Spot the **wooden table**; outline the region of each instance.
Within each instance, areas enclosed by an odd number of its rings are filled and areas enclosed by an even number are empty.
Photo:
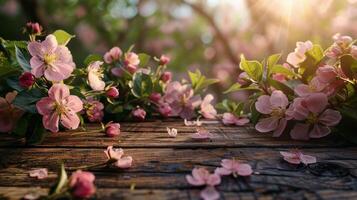
[[[357,147],[347,144],[339,138],[334,137],[306,142],[292,141],[287,138],[283,139],[272,138],[269,134],[256,133],[251,126],[239,127],[223,126],[219,122],[203,125],[216,137],[209,141],[195,141],[190,138],[191,134],[195,132],[195,127],[186,127],[181,120],[175,120],[157,121],[137,123],[122,123],[121,135],[116,138],[109,138],[99,131],[99,125],[89,125],[86,131],[68,131],[63,133],[51,134],[41,145],[28,147],[23,145],[23,141],[14,140],[4,135],[1,136],[0,147],[0,199],[18,199],[29,193],[34,192],[45,194],[56,179],[56,173],[59,167],[59,163],[63,161],[67,167],[75,167],[103,162],[106,158],[103,152],[107,146],[112,145],[123,148],[126,154],[134,157],[134,166],[127,170],[122,170],[110,168],[99,168],[91,171],[96,175],[95,183],[98,189],[96,197],[100,199],[199,199],[200,188],[190,186],[185,180],[185,176],[191,173],[192,168],[196,166],[202,166],[212,171],[218,166],[223,158],[230,158],[234,157],[250,163],[256,173],[249,178],[235,178],[226,175],[222,180],[222,184],[217,187],[223,199],[357,199]],[[306,153],[317,157],[318,163],[305,167],[301,166],[295,167],[283,161],[278,151],[299,147]],[[39,180],[29,177],[28,172],[31,168],[49,168],[49,175],[47,179]],[[165,127],[177,128],[179,133],[176,138],[169,138]]]

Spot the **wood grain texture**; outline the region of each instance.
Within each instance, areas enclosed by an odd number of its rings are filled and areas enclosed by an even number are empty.
[[[334,136],[323,140],[303,141],[292,141],[287,138],[276,139],[267,134],[256,133],[251,126],[241,127],[224,126],[219,123],[213,122],[203,126],[215,135],[213,139],[205,141],[196,141],[191,139],[190,135],[195,132],[195,127],[184,126],[183,122],[175,120],[165,121],[157,121],[138,123],[121,123],[122,133],[118,138],[109,138],[99,131],[99,125],[89,125],[86,131],[71,131],[52,134],[41,145],[33,146],[25,146],[22,140],[14,140],[7,136],[3,136],[0,142],[0,199],[18,199],[29,193],[45,194],[50,186],[54,184],[57,177],[56,172],[61,162],[65,163],[66,167],[72,168],[104,162],[106,158],[103,152],[108,145],[124,148],[125,154],[133,156],[134,164],[132,168],[124,170],[111,167],[101,167],[90,170],[97,176],[95,183],[98,188],[96,198],[101,199],[199,199],[199,193],[202,188],[189,186],[184,177],[191,173],[192,167],[204,167],[212,171],[220,165],[220,161],[225,158],[235,158],[252,165],[255,174],[248,178],[234,178],[230,176],[223,177],[221,184],[217,187],[223,199],[357,199],[357,148]],[[317,156],[318,163],[306,167],[302,166],[297,167],[284,162],[280,156],[279,151],[285,151],[297,147],[301,148],[306,154]],[[43,167],[49,168],[49,178],[42,180],[37,180],[28,176],[28,170]],[[177,139],[168,137],[166,127],[177,128],[179,132]],[[128,189],[135,183],[135,190]]]

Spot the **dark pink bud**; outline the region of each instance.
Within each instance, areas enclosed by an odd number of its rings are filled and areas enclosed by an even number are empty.
[[[118,136],[120,133],[120,124],[118,123],[111,123],[111,122],[107,124],[106,127],[105,132],[107,136],[112,137]]]
[[[165,65],[169,63],[170,61],[170,57],[163,55],[161,55],[159,63],[161,64],[159,65]]]
[[[119,97],[119,91],[118,89],[114,87],[110,87],[106,92],[107,97],[111,98],[115,98]]]
[[[167,71],[165,72],[161,75],[160,79],[165,83],[169,82],[172,78],[172,73]]]
[[[171,113],[172,109],[169,105],[170,104],[165,103],[161,103],[158,108],[158,110],[162,116],[167,117],[169,117]]]
[[[36,23],[28,22],[26,25],[26,29],[29,34],[39,35],[42,33],[42,29],[43,30],[41,25],[38,24],[40,23]]]
[[[157,101],[158,103],[161,98],[161,94],[156,92],[153,92],[149,97],[150,100],[157,103]]]
[[[35,77],[29,72],[24,72],[19,78],[19,82],[20,86],[24,88],[28,88],[32,86],[35,82]]]
[[[145,110],[141,108],[138,108],[132,111],[132,116],[137,120],[142,121],[144,120],[146,116],[146,112]]]

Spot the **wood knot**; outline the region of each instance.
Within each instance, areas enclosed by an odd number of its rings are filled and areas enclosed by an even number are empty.
[[[317,176],[330,177],[343,177],[349,175],[349,169],[346,169],[348,168],[342,166],[335,163],[325,162],[320,162],[316,163],[308,165],[308,171]]]

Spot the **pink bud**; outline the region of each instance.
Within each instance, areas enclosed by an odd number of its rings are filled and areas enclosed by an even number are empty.
[[[42,31],[42,26],[39,25],[39,23],[35,23],[29,22],[26,25],[26,29],[29,34],[40,35]]]
[[[120,133],[120,124],[118,123],[111,123],[111,122],[107,124],[106,127],[105,132],[107,136],[112,137],[118,136]]]
[[[35,82],[35,77],[29,72],[24,72],[19,78],[19,82],[20,86],[24,88],[28,88],[32,86]]]
[[[241,72],[243,73],[240,73],[238,77],[237,82],[242,85],[245,85],[249,83],[249,77],[247,73],[245,72]]]
[[[111,98],[115,98],[119,97],[119,90],[115,87],[110,87],[106,92],[107,97]]]
[[[141,108],[138,108],[132,111],[132,115],[136,120],[140,120],[141,121],[145,119],[146,115],[146,111]]]
[[[169,82],[172,78],[172,73],[167,71],[163,73],[160,78],[164,83]]]
[[[79,170],[75,171],[70,178],[69,183],[70,188],[73,195],[78,198],[88,198],[92,196],[95,193],[96,189],[94,183],[95,177],[91,172],[87,172]]]
[[[115,61],[119,59],[122,54],[122,52],[120,48],[118,47],[113,47],[113,48],[109,50],[109,51],[105,53],[104,57],[104,61],[108,64],[110,64]]]
[[[167,117],[169,117],[170,113],[171,115],[172,109],[169,105],[170,104],[165,103],[161,103],[158,108],[158,110],[162,116]]]
[[[161,99],[161,94],[156,92],[153,92],[149,97],[149,98],[151,101],[156,103],[160,101],[159,100]]]
[[[165,65],[169,63],[170,61],[170,57],[163,55],[161,55],[159,63],[161,64],[159,65]]]

